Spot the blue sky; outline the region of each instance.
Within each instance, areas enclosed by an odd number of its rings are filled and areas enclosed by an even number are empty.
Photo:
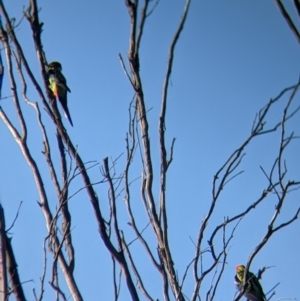
[[[194,247],[189,237],[195,241],[202,220],[210,203],[213,176],[233,151],[248,137],[256,112],[285,87],[296,83],[299,77],[299,46],[273,1],[197,1],[193,0],[187,21],[175,52],[175,59],[169,92],[166,139],[169,148],[172,138],[176,137],[174,160],[169,171],[167,188],[170,240],[179,277],[194,255]],[[125,151],[125,135],[128,130],[128,108],[133,95],[133,91],[121,67],[118,53],[126,60],[128,48],[130,23],[126,7],[122,1],[39,1],[40,19],[44,24],[42,38],[47,61],[60,60],[71,91],[68,97],[74,128],[64,121],[69,134],[84,160],[102,163],[104,157],[116,158]],[[5,210],[8,225],[12,222],[19,204],[23,200],[21,212],[11,234],[22,281],[34,280],[23,285],[28,299],[33,301],[32,288],[39,289],[39,279],[42,269],[42,243],[46,233],[43,216],[37,204],[38,195],[30,169],[24,161],[21,152],[2,122],[0,125],[0,162],[1,168],[0,187],[1,201]],[[158,187],[159,176],[158,121],[162,88],[167,62],[168,48],[182,13],[184,1],[165,0],[160,2],[153,14],[148,18],[140,51],[141,71],[150,127],[150,136],[155,167],[155,187]],[[76,274],[81,292],[85,300],[111,299],[113,295],[110,257],[99,237],[91,206],[85,192],[80,192],[70,202],[74,228],[73,233],[76,250]],[[280,137],[278,133],[260,137],[246,150],[246,156],[240,169],[246,172],[230,183],[221,196],[217,211],[208,227],[210,231],[227,216],[231,216],[255,201],[268,184],[259,167],[269,170],[276,155]],[[264,266],[275,266],[264,274],[262,283],[266,292],[277,282],[281,282],[272,301],[287,297],[300,299],[300,290],[298,284],[300,264],[299,221],[276,234],[253,262],[251,270],[256,271]],[[274,213],[275,197],[271,197],[243,220],[232,243],[226,270],[216,300],[231,300],[235,292],[233,280],[236,265],[247,261],[248,256],[266,232],[266,225]],[[56,205],[56,199],[42,154],[42,140],[33,110],[23,103],[24,114],[28,124],[30,145],[34,156],[42,171],[53,211]],[[161,299],[161,281],[152,267],[144,263],[148,261],[140,246],[136,245],[134,251],[146,285],[155,298]],[[29,25],[24,19],[16,32],[32,68],[41,83],[39,70]],[[295,142],[286,155],[291,179],[299,179],[299,141]],[[140,182],[136,181],[132,186],[138,223],[142,229],[146,225],[145,216],[139,197]],[[281,221],[291,217],[299,206],[299,192],[290,196],[282,214]],[[24,1],[4,1],[9,14],[18,21],[21,17]],[[120,222],[129,240],[134,237],[127,225],[128,220],[121,195],[119,199]],[[107,213],[107,187],[101,184],[97,189],[103,211]],[[51,139],[55,144],[55,129],[44,110],[43,119]],[[272,124],[281,117],[282,105],[277,105],[267,120]],[[1,106],[14,119],[13,107],[9,98],[1,100]],[[137,155],[131,174],[132,179],[140,177],[141,171]],[[190,273],[184,290],[189,298],[193,290],[193,277]],[[288,129],[299,130],[299,114],[288,124]],[[101,180],[99,167],[89,170],[94,182]],[[10,95],[9,79],[4,77],[2,96]],[[83,186],[78,178],[69,189],[74,193]],[[124,169],[125,157],[124,153],[117,165],[118,174]],[[36,92],[29,86],[29,95],[33,101],[39,101]],[[123,281],[122,286],[124,293],[119,300],[129,300]],[[48,299],[53,298],[53,293],[46,283]],[[153,235],[149,227],[145,234],[153,242]],[[208,281],[201,292],[205,297]],[[54,149],[54,157],[59,157]]]

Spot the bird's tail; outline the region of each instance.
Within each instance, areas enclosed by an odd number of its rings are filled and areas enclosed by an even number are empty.
[[[64,107],[64,114],[65,116],[69,121],[72,127],[73,127],[73,123],[69,112],[67,107],[66,110]]]
[[[67,105],[67,101],[66,98],[59,98],[61,104],[64,112],[65,117],[67,118],[73,128],[73,124],[72,119],[69,112]]]

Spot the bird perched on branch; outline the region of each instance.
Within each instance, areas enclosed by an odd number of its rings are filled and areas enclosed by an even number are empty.
[[[244,278],[245,270],[245,266],[243,265],[238,265],[236,268],[236,274],[234,278],[236,287],[240,292],[244,291],[244,295],[248,300],[255,301],[266,301],[266,298],[261,285],[259,281],[255,275],[249,271],[248,271],[246,279],[246,284]],[[244,290],[244,286],[245,284],[245,288]]]
[[[68,109],[67,102],[67,92],[71,92],[71,91],[67,85],[67,83],[66,79],[62,73],[62,67],[60,63],[56,61],[52,62],[48,65],[48,73],[49,87],[52,91],[55,97],[59,100],[64,111],[65,116],[69,121],[73,127],[73,123]]]

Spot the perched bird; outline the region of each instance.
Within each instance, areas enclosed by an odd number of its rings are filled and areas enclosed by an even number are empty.
[[[256,276],[252,273],[248,271],[246,279],[247,281],[246,285],[244,282],[244,278],[245,266],[243,265],[238,265],[236,268],[236,274],[234,278],[236,286],[239,291],[243,291],[245,284],[246,288],[244,294],[244,296],[248,299],[252,301],[266,301],[266,298],[261,285],[258,280]]]
[[[69,121],[72,126],[73,126],[72,120],[68,109],[67,102],[67,92],[71,92],[71,91],[67,85],[67,82],[64,76],[61,71],[62,71],[62,67],[60,63],[55,61],[51,62],[48,66],[48,73],[49,87],[52,91],[55,97],[59,100],[64,111],[65,116]]]

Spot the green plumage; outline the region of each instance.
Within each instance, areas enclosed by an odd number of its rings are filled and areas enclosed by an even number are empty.
[[[245,270],[245,266],[241,265],[240,265],[236,267],[235,283],[237,287],[240,291],[243,291],[244,285],[246,285],[246,289],[244,293],[244,296],[248,299],[252,301],[266,301],[266,298],[264,292],[260,283],[256,276],[252,272],[248,271],[247,276],[247,283],[245,283],[244,276]]]
[[[62,71],[62,67],[60,63],[58,62],[53,62],[48,65],[48,74],[49,87],[52,91],[54,95],[59,101],[64,111],[64,113],[66,117],[69,121],[73,127],[73,123],[68,109],[67,100],[67,92],[71,92],[67,84],[66,78],[64,76],[61,71]]]

